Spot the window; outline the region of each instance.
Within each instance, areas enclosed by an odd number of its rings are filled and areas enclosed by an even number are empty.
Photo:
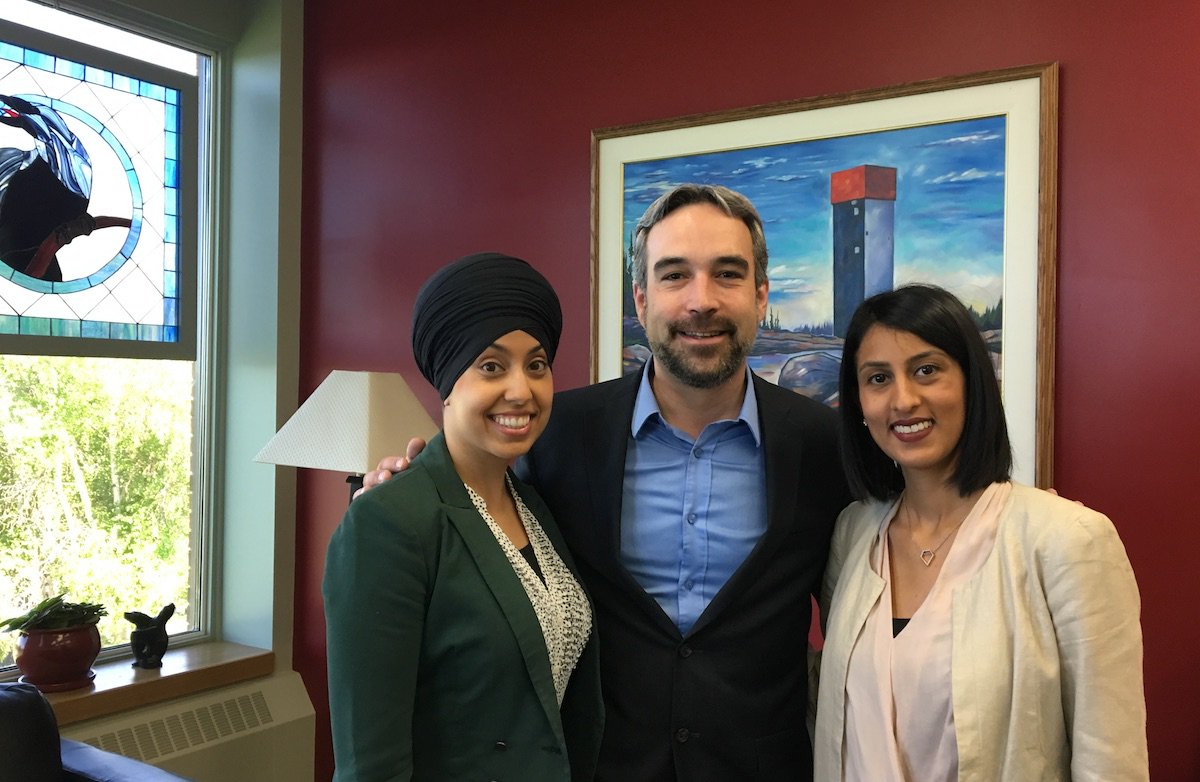
[[[132,626],[121,615],[131,609],[153,614],[170,601],[177,609],[168,630],[201,636],[207,629],[207,549],[210,539],[213,348],[203,317],[209,281],[203,188],[198,186],[208,146],[200,140],[208,103],[209,57],[28,3],[6,5],[0,29],[0,618],[20,613],[42,598],[65,592],[72,601],[104,602],[110,613],[100,626],[104,646],[125,646]],[[11,665],[16,637],[0,637],[0,666]]]

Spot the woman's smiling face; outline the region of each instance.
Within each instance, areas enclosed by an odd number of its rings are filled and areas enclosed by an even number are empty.
[[[932,471],[948,478],[955,467],[958,445],[965,423],[965,378],[961,367],[946,353],[909,332],[897,330],[876,324],[867,331],[858,350],[856,370],[860,403],[868,430],[876,443],[906,473]]]
[[[490,462],[504,464],[527,452],[544,429],[552,407],[553,379],[546,351],[536,339],[523,331],[512,331],[501,337],[484,350],[458,379],[446,401],[443,413],[443,428],[456,462],[461,458],[474,465]]]

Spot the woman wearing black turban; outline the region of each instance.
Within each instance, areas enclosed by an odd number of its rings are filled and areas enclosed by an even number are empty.
[[[337,782],[405,779],[438,781],[489,779],[557,782],[592,778],[603,720],[591,607],[551,515],[536,494],[508,471],[510,461],[527,451],[545,427],[554,391],[550,368],[561,332],[561,311],[555,292],[537,271],[519,259],[487,252],[461,259],[437,271],[420,290],[414,307],[413,348],[418,367],[444,400],[443,430],[399,477],[354,501],[329,543],[324,586],[327,625],[330,699]]]

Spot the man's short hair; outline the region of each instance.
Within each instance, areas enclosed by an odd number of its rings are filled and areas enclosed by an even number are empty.
[[[676,186],[658,198],[649,206],[636,225],[632,242],[633,280],[638,287],[645,290],[647,282],[646,240],[651,229],[676,209],[695,204],[712,204],[728,215],[742,221],[749,230],[752,242],[755,283],[756,287],[766,283],[768,256],[761,218],[750,200],[740,193],[723,186],[688,183]]]

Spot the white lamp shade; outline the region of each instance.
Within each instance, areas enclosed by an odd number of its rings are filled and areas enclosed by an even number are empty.
[[[431,438],[439,429],[399,373],[334,370],[254,458],[258,462],[362,474],[374,468],[382,456],[402,455],[411,437]]]

